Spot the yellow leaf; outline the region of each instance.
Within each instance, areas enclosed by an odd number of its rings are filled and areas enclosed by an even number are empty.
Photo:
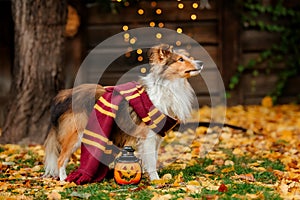
[[[162,178],[164,180],[171,180],[172,179],[172,175],[168,173],[169,174],[164,174]]]
[[[235,148],[232,153],[235,155],[239,155],[240,156],[244,155],[243,151],[239,148]]]
[[[48,194],[47,197],[49,200],[60,200],[61,199],[61,195],[57,192],[56,191],[52,191],[52,193]]]
[[[173,186],[176,186],[174,187],[179,186],[180,186],[180,184],[183,180],[182,181],[183,174],[182,170],[178,175],[175,176],[175,180],[173,184]]]
[[[222,169],[221,172],[223,173],[227,173],[231,172],[235,170],[234,166],[230,166],[230,167]]]
[[[152,180],[151,183],[155,185],[165,185],[168,181],[169,180],[159,179],[155,179],[157,180]]]
[[[211,173],[216,171],[217,169],[218,168],[214,165],[210,165],[208,166],[204,169]]]
[[[279,136],[281,140],[290,141],[293,139],[293,132],[290,130],[284,130],[282,131],[281,131],[278,133],[278,137]]]
[[[200,183],[198,181],[194,180],[190,181],[186,184],[189,185],[200,186]]]
[[[41,170],[41,166],[37,165],[38,166],[34,166],[32,169],[32,171],[36,172]]]
[[[231,178],[236,179],[240,179],[249,181],[254,182],[256,181],[253,175],[254,174],[239,174],[241,175],[236,175],[231,177]]]
[[[269,108],[273,106],[273,102],[271,97],[269,96],[267,96],[263,98],[261,103],[263,107],[265,107]]]
[[[67,182],[63,187],[63,188],[67,188],[76,187],[77,185],[73,182]]]

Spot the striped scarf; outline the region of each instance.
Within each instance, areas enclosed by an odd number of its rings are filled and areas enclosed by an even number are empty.
[[[90,115],[87,126],[84,132],[82,140],[80,165],[78,169],[69,175],[66,180],[70,182],[74,182],[77,184],[82,184],[90,182],[97,182],[103,180],[109,171],[108,165],[113,162],[116,156],[121,150],[109,140],[110,135],[119,106],[120,102],[125,99],[147,126],[156,133],[163,136],[176,125],[178,121],[162,113],[153,105],[146,92],[144,87],[136,82],[130,82],[123,84],[106,88],[106,92],[98,99]]]

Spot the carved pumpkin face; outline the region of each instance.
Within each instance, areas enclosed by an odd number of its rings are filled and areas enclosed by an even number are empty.
[[[141,178],[141,167],[139,163],[116,163],[114,171],[114,175],[115,181],[119,184],[123,185],[130,184],[138,184]]]

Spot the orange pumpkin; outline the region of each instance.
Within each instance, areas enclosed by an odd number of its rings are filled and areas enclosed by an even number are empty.
[[[134,151],[132,147],[130,146],[125,146],[120,157],[116,159],[115,163],[114,174],[114,178],[117,183],[122,185],[133,184],[137,184],[140,182],[142,175],[142,171],[141,166],[139,162],[139,159],[135,156],[134,155]]]
[[[115,181],[119,184],[123,185],[132,184],[137,184],[140,182],[141,178],[141,167],[139,163],[124,163],[118,162],[120,163],[116,163],[114,171],[114,175]]]

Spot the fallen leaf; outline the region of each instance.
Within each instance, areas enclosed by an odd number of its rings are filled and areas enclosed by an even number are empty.
[[[52,191],[51,193],[47,195],[47,198],[50,200],[60,200],[61,199],[61,195],[57,192],[56,191]]]
[[[84,199],[90,199],[88,198],[92,195],[89,193],[82,193],[74,191],[69,195],[73,197],[78,197]]]
[[[187,186],[188,185],[200,186],[200,183],[198,181],[194,180],[187,182]]]
[[[227,173],[231,172],[235,170],[234,166],[230,166],[230,167],[225,168],[220,171],[223,173]]]
[[[271,97],[269,96],[267,96],[263,98],[261,103],[263,107],[269,108],[273,106],[273,101]]]
[[[204,169],[211,173],[215,172],[217,169],[216,165],[209,165]]]
[[[236,179],[247,180],[248,181],[255,182],[256,181],[253,175],[254,174],[242,174],[238,175],[235,175],[230,178]]]
[[[228,190],[227,186],[223,183],[219,186],[218,191],[221,192],[227,192]]]

